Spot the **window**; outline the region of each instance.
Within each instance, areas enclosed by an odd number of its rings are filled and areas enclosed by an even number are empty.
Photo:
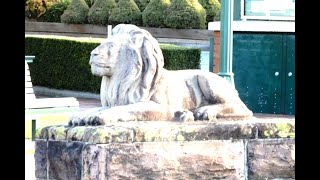
[[[295,19],[295,0],[241,0],[241,19],[243,20],[247,19],[264,20],[290,20],[294,21]]]

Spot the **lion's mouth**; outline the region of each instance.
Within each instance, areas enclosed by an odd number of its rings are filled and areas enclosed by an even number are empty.
[[[109,69],[111,68],[109,65],[101,64],[92,63],[93,66],[104,68]]]

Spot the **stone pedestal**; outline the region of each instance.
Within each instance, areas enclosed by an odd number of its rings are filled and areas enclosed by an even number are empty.
[[[295,179],[295,159],[294,155],[295,141],[294,137],[295,129],[294,119],[254,119],[245,121],[229,121],[216,123],[210,122],[175,123],[171,122],[137,122],[115,123],[103,126],[81,126],[72,128],[65,126],[54,126],[38,129],[35,149],[36,179],[79,180],[130,179],[247,179]]]

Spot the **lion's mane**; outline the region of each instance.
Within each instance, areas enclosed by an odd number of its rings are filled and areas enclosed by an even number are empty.
[[[157,89],[158,82],[162,76],[164,63],[163,55],[158,42],[150,33],[133,25],[125,25],[121,24],[112,29],[112,37],[119,37],[119,41],[123,44],[120,48],[118,53],[123,61],[116,69],[117,73],[111,77],[103,76],[101,86],[101,102],[103,106],[111,107],[116,106],[148,101]]]

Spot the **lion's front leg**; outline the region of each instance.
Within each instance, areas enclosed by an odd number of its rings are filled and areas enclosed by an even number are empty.
[[[149,102],[143,102],[132,104],[120,106],[116,106],[111,108],[103,108],[92,110],[88,110],[91,111],[82,115],[77,115],[70,118],[69,124],[70,126],[85,125],[103,125],[109,122],[114,122],[137,121],[170,121],[174,120],[175,116],[173,110],[172,112],[165,106],[151,101]],[[190,116],[185,116],[188,117]]]
[[[80,112],[72,116],[69,121],[69,126],[75,126],[94,125],[103,125],[108,123],[109,122],[133,121],[137,120],[137,116],[133,113],[127,110],[130,110],[125,107],[126,106],[117,106],[119,107],[107,108],[98,108],[90,109],[86,111],[82,112]]]

